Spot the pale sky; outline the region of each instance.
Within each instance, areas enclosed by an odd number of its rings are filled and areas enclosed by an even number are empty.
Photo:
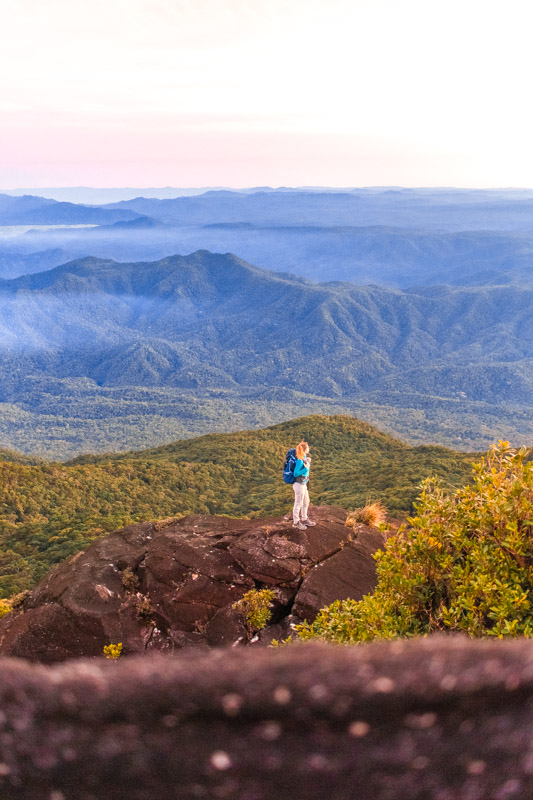
[[[533,28],[532,0],[87,0],[0,0],[0,189],[22,186],[138,186],[275,185],[533,186],[533,129],[531,32]]]

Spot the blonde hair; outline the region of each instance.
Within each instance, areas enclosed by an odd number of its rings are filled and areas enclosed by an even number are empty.
[[[305,456],[309,449],[308,443],[304,441],[301,441],[296,447],[296,455],[297,459],[304,460]]]

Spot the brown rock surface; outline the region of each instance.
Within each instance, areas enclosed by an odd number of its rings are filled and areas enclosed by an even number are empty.
[[[292,611],[298,618],[313,621],[320,609],[338,599],[342,600],[349,598],[360,600],[364,595],[372,592],[376,585],[376,565],[372,555],[384,544],[384,537],[381,532],[363,525],[358,525],[356,529],[356,540],[345,544],[342,549],[312,567],[304,578],[296,595]]]
[[[116,663],[99,660],[70,661],[50,668],[6,659],[0,663],[0,795],[5,800],[187,800],[194,798],[244,800],[489,800],[529,800],[533,795],[533,643],[529,641],[476,641],[446,636],[351,647],[297,646],[276,650],[263,649],[187,651],[176,657],[126,658]]]
[[[281,624],[292,613],[294,620],[311,619],[322,605],[339,597],[360,597],[375,586],[375,567],[371,554],[382,544],[382,534],[362,526],[356,531],[345,526],[346,511],[333,507],[316,507],[313,511],[317,526],[301,532],[282,519],[235,520],[224,517],[194,515],[178,520],[129,526],[93,543],[86,551],[52,570],[26,599],[20,609],[0,620],[0,654],[49,663],[71,657],[100,655],[105,644],[122,642],[125,654],[182,649],[187,646],[244,644],[251,637],[231,607],[251,588],[275,589],[271,625]],[[259,641],[269,640],[268,632]]]

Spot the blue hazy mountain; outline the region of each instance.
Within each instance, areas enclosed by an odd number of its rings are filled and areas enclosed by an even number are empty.
[[[0,194],[0,225],[8,226],[19,225],[51,225],[74,224],[109,224],[116,221],[133,219],[140,215],[127,209],[112,209],[82,205],[66,202],[61,202],[34,196],[27,196],[15,197],[8,195]]]
[[[156,188],[106,187],[62,187],[3,189],[4,194],[13,196],[32,195],[62,201],[92,205],[97,205],[141,198],[173,199],[180,196],[194,196],[204,194],[208,191],[233,191],[243,194],[253,194],[259,192],[282,193],[300,193],[304,192],[325,193],[351,192],[367,195],[372,195],[388,192],[400,192],[406,196],[417,195],[422,197],[430,196],[443,202],[449,202],[454,198],[459,202],[481,201],[488,198],[495,199],[525,199],[533,197],[533,189],[492,189],[488,190],[441,188],[419,189],[408,189],[401,187],[385,187],[345,188],[317,186],[287,187],[271,187],[267,186],[232,189],[228,187],[160,187]]]
[[[502,436],[520,444],[533,438],[531,315],[533,260],[532,192],[518,190],[494,191],[375,189],[343,191],[268,189],[214,192],[153,203],[140,199],[116,208],[80,207],[37,197],[0,197],[0,280],[0,313],[0,442],[14,449],[66,457],[82,451],[141,447],[212,430],[230,430],[264,425],[308,413],[353,413],[412,440],[479,448]],[[237,255],[219,256],[197,250]]]
[[[422,287],[405,291],[375,286],[362,287],[340,282],[316,284],[291,276],[264,271],[233,256],[200,251],[186,257],[177,256],[150,263],[121,263],[94,258],[77,260],[48,271],[0,282],[0,355],[3,360],[3,398],[7,399],[12,381],[10,366],[30,375],[91,378],[103,386],[169,386],[222,388],[279,387],[329,397],[353,397],[376,391],[426,393],[491,401],[528,402],[533,394],[533,287]]]
[[[127,199],[134,199],[141,196],[168,199],[183,196],[201,194],[208,190],[208,187],[192,189],[188,188],[167,187],[157,188],[128,188],[82,187],[52,187],[28,188],[8,190],[3,190],[5,194],[12,196],[33,195],[63,202],[78,203],[89,205],[99,205],[116,202]]]
[[[247,194],[233,191],[210,191],[198,196],[169,199],[138,198],[104,206],[111,209],[125,209],[156,218],[170,225],[203,225],[215,222],[222,223],[250,222],[256,225],[278,226],[283,225],[354,226],[390,226],[420,230],[463,231],[468,230],[506,230],[521,231],[533,229],[533,197],[524,194],[484,192],[393,190],[369,192],[355,190],[347,192],[305,192],[259,191]]]
[[[162,222],[147,216],[142,215],[140,216],[136,216],[132,219],[116,221],[104,227],[111,228],[113,233],[124,230],[128,232],[140,230],[144,231],[152,229],[164,229],[168,227]],[[95,230],[93,228],[89,233],[94,234]],[[102,231],[98,230],[96,233],[101,235]]]
[[[139,448],[205,432],[259,427],[310,413],[351,413],[417,442],[436,442],[470,449],[484,447],[502,436],[518,444],[533,440],[533,363],[532,286],[420,287],[402,290],[377,285],[359,286],[341,281],[314,283],[306,279],[259,269],[230,254],[220,255],[202,251],[191,255],[124,263],[94,257],[74,260],[47,271],[0,282],[0,442],[9,448],[63,459],[82,452]]]
[[[379,227],[256,226],[251,223],[212,223],[203,227],[193,226],[173,227],[142,216],[132,220],[86,229],[76,228],[29,232],[22,236],[0,241],[0,277],[10,277],[36,271],[41,259],[44,269],[61,264],[70,258],[92,255],[123,261],[156,260],[177,252],[185,254],[201,249],[219,252],[234,252],[244,259],[265,269],[299,274],[315,281],[339,280],[365,284],[372,283],[404,288],[420,285],[488,285],[514,283],[531,284],[533,280],[533,233],[480,231],[468,232],[441,232]]]
[[[6,278],[13,278],[22,275],[36,272],[45,271],[68,261],[73,260],[76,254],[60,248],[54,248],[42,251],[34,252],[27,254],[11,251],[7,248],[3,252],[0,249],[0,277]]]
[[[127,262],[156,260],[177,253],[187,254],[200,249],[232,253],[265,269],[302,275],[316,281],[339,280],[401,287],[438,284],[463,285],[531,284],[533,273],[533,212],[531,192],[515,190],[504,191],[416,190],[292,191],[286,189],[253,192],[211,191],[199,196],[160,200],[142,198],[89,212],[130,215],[126,220],[104,219],[97,227],[29,231],[23,235],[0,238],[0,277],[9,277],[35,271],[42,253],[57,252],[56,262],[43,256],[43,269],[63,263],[69,257],[95,256]],[[7,198],[8,202],[29,203],[25,213],[43,213],[41,204],[51,215],[53,202],[35,198]],[[0,197],[0,224],[7,224],[8,209],[5,196]]]

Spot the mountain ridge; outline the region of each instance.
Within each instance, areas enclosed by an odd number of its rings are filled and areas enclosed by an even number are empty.
[[[502,360],[511,364],[523,359],[526,375],[533,352],[533,287],[418,287],[403,291],[388,287],[358,286],[343,282],[315,284],[258,268],[232,255],[199,251],[189,256],[174,256],[157,261],[126,264],[92,257],[73,261],[47,271],[4,281],[0,285],[6,320],[16,312],[27,325],[18,334],[4,322],[4,355],[15,345],[24,350],[28,341],[40,340],[53,350],[62,346],[53,334],[73,325],[94,334],[97,321],[100,328],[99,340],[107,339],[106,327],[122,326],[122,343],[142,338],[146,344],[161,338],[180,343],[190,353],[196,347],[210,353],[212,362],[219,361],[237,382],[242,382],[242,366],[235,360],[234,347],[243,345],[242,363],[248,363],[250,347],[255,355],[277,353],[277,367],[287,370],[289,353],[312,360],[318,350],[330,359],[330,371],[342,392],[358,387],[368,390],[381,373],[455,358],[477,365]],[[79,297],[80,310],[57,303],[64,297]],[[263,379],[279,384],[279,377],[264,364]],[[51,310],[47,310],[45,296],[50,296]]]
[[[261,405],[275,392],[288,399],[291,392],[300,393],[304,409],[315,410],[334,401],[349,411],[355,401],[429,410],[444,399],[453,400],[468,420],[469,403],[494,404],[502,424],[493,438],[508,437],[505,420],[519,410],[527,413],[533,394],[533,288],[512,286],[494,287],[415,287],[407,290],[342,282],[314,283],[288,274],[265,271],[232,255],[198,251],[192,255],[167,257],[155,262],[125,263],[91,257],[71,261],[50,270],[0,282],[0,410],[31,413],[43,403],[36,391],[47,397],[54,380],[58,390],[86,398],[103,388],[186,391],[199,394],[231,392],[237,408],[241,399]],[[54,414],[61,417],[73,398],[56,396]],[[80,407],[68,424],[78,427],[84,414]],[[103,413],[125,415],[116,404]],[[179,407],[169,414],[180,415]]]
[[[485,195],[481,198],[466,194],[410,193],[389,191],[369,193],[357,189],[349,191],[315,192],[268,192],[262,191],[245,194],[234,191],[211,191],[200,195],[168,199],[138,198],[105,205],[106,209],[130,210],[156,218],[168,224],[201,224],[212,222],[244,222],[307,224],[396,225],[400,227],[439,230],[531,230],[532,197],[511,197]]]
[[[483,447],[498,438],[508,438],[519,444],[532,438],[533,394],[533,286],[469,287],[423,286],[406,289],[333,281],[317,283],[282,272],[266,271],[233,255],[200,251],[187,256],[175,255],[154,261],[123,262],[95,257],[71,260],[50,270],[0,282],[0,441],[8,447],[45,453],[45,440],[60,457],[66,458],[84,449],[124,449],[218,429],[233,430],[286,419],[301,413],[321,411],[357,413],[415,441],[439,441],[461,447]]]
[[[138,215],[128,209],[113,209],[55,200],[31,195],[13,196],[0,193],[0,219],[2,225],[53,224],[90,224],[134,219]]]

